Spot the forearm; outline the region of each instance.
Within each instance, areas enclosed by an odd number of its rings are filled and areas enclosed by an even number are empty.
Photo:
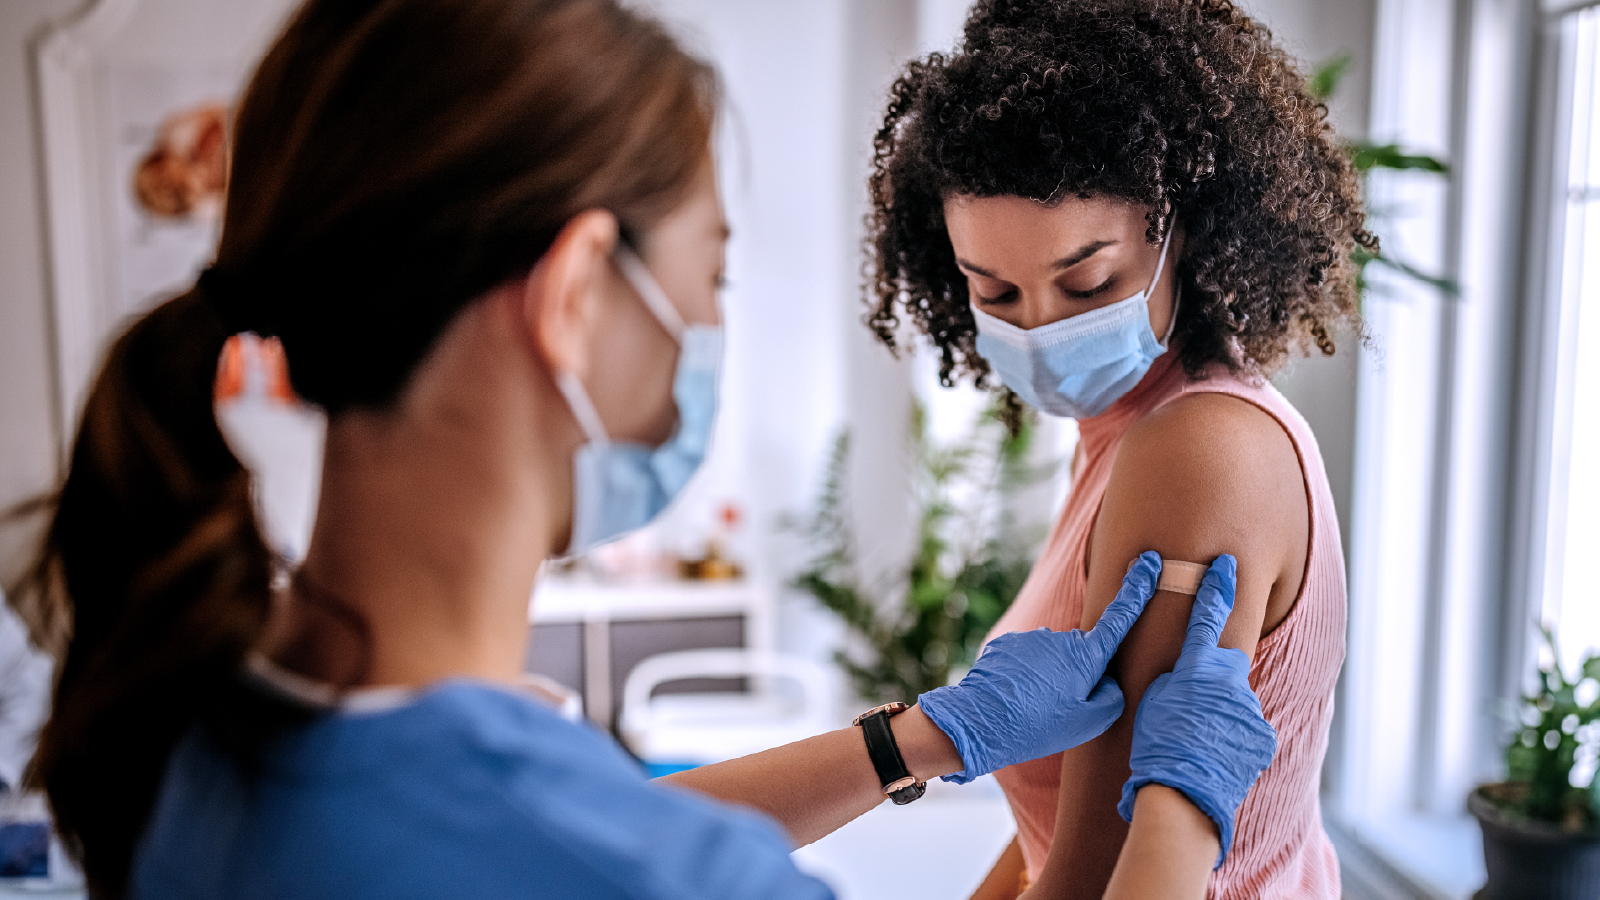
[[[1055,823],[1048,854],[1028,895],[1029,900],[1094,900],[1103,896],[1125,842],[1128,826],[1115,810],[1127,777],[1132,720],[1131,711],[1098,738],[1062,753]]]
[[[1219,839],[1215,825],[1179,791],[1159,784],[1151,784],[1140,790],[1135,800],[1134,817],[1105,895],[1106,900],[1178,900],[1204,897],[1208,878],[1219,851]]]
[[[724,801],[757,809],[773,817],[784,826],[797,846],[808,844],[830,833],[884,801],[885,797],[858,727],[849,727],[741,758],[665,776],[662,781],[693,790]],[[951,741],[916,705],[891,719],[896,742],[911,774],[921,781],[962,770],[963,762]]]
[[[1126,824],[1114,810],[1124,775],[1114,780],[1104,776],[1104,765],[1075,771],[1070,758],[1063,767],[1062,799],[1050,852],[1037,880],[1024,895],[1025,900],[1089,900],[1093,898],[1168,900],[1203,896],[1205,878],[1216,858],[1218,841],[1214,824],[1180,792],[1159,783],[1144,787],[1136,796],[1132,825]],[[1187,875],[1197,873],[1199,888],[1191,892]],[[1075,750],[1067,752],[1081,764],[1089,758]],[[1103,749],[1116,745],[1115,736],[1107,733]],[[1210,847],[1201,855],[1197,848]]]

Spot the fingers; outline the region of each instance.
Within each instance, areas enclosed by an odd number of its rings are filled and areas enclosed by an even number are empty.
[[[1223,667],[1237,677],[1245,680],[1244,682],[1248,687],[1248,678],[1251,667],[1251,657],[1242,650],[1231,648],[1216,648],[1211,657],[1210,661],[1212,665]]]
[[[1234,605],[1236,589],[1236,559],[1230,555],[1224,554],[1215,560],[1203,578],[1194,603],[1183,648],[1185,654],[1192,649],[1217,648],[1220,636]]]
[[[1062,633],[1042,627],[1028,631],[1002,633],[986,643],[982,648],[972,667],[972,671],[1003,669],[1010,667],[1038,667],[1045,660],[1054,659],[1059,650]]]
[[[1161,569],[1161,557],[1153,551],[1145,551],[1133,562],[1116,597],[1106,609],[1088,636],[1090,644],[1102,660],[1108,662],[1155,592]]]
[[[1091,729],[1085,730],[1082,740],[1087,741],[1099,736],[1121,716],[1125,705],[1125,699],[1120,687],[1110,675],[1103,675],[1087,698],[1080,714],[1082,721],[1094,723]]]

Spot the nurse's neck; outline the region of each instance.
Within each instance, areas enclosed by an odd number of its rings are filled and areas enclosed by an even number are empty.
[[[281,595],[262,649],[281,664],[314,678],[345,685],[420,685],[455,676],[515,683],[521,678],[531,588],[541,562],[564,545],[571,507],[570,458],[583,439],[521,328],[518,298],[497,293],[465,310],[440,338],[390,411],[343,413],[329,423],[317,519],[308,553],[295,587]],[[364,622],[366,636],[350,625],[350,611]]]

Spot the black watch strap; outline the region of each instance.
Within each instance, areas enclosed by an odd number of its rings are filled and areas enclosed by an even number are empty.
[[[868,753],[885,793],[897,805],[904,805],[922,797],[926,789],[926,783],[916,781],[911,775],[898,748],[890,722],[892,716],[908,708],[905,703],[897,702],[871,709],[854,720],[861,728]]]

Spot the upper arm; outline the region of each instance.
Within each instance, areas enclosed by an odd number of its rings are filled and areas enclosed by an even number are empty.
[[[1309,539],[1309,516],[1305,485],[1297,454],[1287,434],[1269,414],[1246,401],[1223,394],[1207,393],[1180,398],[1131,428],[1119,450],[1091,539],[1082,627],[1091,627],[1116,595],[1129,564],[1143,551],[1154,550],[1165,558],[1207,564],[1226,552],[1238,560],[1238,588],[1233,611],[1220,644],[1253,655],[1257,640],[1284,618],[1298,591]],[[1193,600],[1183,594],[1158,593],[1119,651],[1115,672],[1140,690],[1176,662]]]
[[[1232,554],[1238,561],[1237,596],[1219,644],[1253,655],[1258,640],[1288,615],[1303,576],[1310,524],[1304,479],[1292,441],[1269,414],[1242,399],[1210,393],[1182,397],[1139,422],[1123,439],[1090,541],[1086,591],[1081,627],[1090,629],[1114,598],[1130,563],[1143,551],[1153,550],[1165,558],[1208,564],[1220,554]],[[1045,895],[1101,897],[1128,830],[1115,809],[1129,771],[1133,719],[1141,696],[1158,675],[1170,671],[1178,658],[1192,605],[1192,596],[1158,591],[1126,637],[1108,669],[1125,695],[1122,717],[1104,735],[1064,753],[1056,827],[1041,884]]]

